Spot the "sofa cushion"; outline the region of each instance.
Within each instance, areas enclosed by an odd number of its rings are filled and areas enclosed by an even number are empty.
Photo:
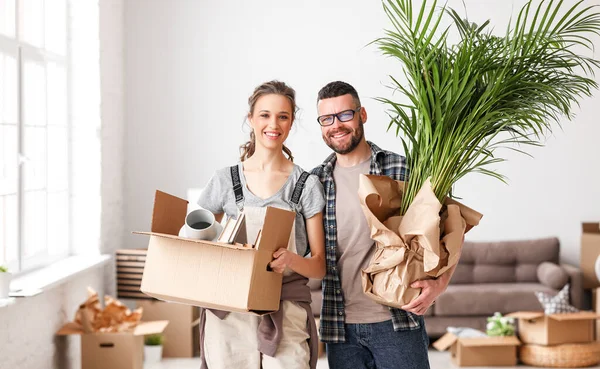
[[[559,242],[557,238],[547,238],[534,240],[518,241],[486,242],[465,242],[460,260],[450,284],[487,283],[512,283],[517,282],[538,283],[537,268],[540,263],[547,262],[558,263],[559,255]]]
[[[572,313],[580,311],[569,304],[569,285],[565,285],[563,289],[562,289],[554,296],[546,294],[542,292],[536,292],[536,296],[543,307],[545,314],[551,315],[549,314]]]
[[[544,262],[539,265],[537,269],[537,276],[540,282],[546,286],[557,290],[561,290],[569,281],[569,276],[565,270],[558,265],[550,262]]]
[[[481,315],[490,316],[497,312],[504,314],[519,311],[541,311],[542,307],[534,293],[539,291],[552,295],[556,295],[557,291],[539,283],[507,283],[501,284],[490,283],[486,284],[472,284],[450,285],[445,292],[438,297],[434,306],[434,315],[439,316],[466,316]]]

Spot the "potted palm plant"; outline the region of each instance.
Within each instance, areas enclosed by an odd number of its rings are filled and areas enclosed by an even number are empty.
[[[0,266],[0,299],[3,298],[8,298],[9,296],[10,288],[10,283],[12,278],[12,274],[8,272],[8,268],[4,266]]]
[[[164,335],[160,334],[153,334],[145,336],[144,341],[144,359],[145,363],[149,364],[159,362],[162,360],[162,355],[164,339]]]
[[[377,274],[385,276],[378,290],[398,299],[399,294],[381,286],[406,285],[407,281],[400,280],[408,269],[408,259],[412,254],[425,267],[420,276],[438,276],[441,269],[435,262],[441,262],[448,253],[443,242],[446,232],[449,199],[454,184],[468,173],[477,172],[505,181],[504,176],[493,169],[492,165],[504,161],[497,153],[498,148],[506,148],[522,152],[522,145],[540,146],[544,137],[564,119],[573,119],[573,108],[580,98],[591,95],[597,84],[592,77],[600,62],[578,52],[593,49],[592,36],[600,34],[600,14],[595,6],[587,6],[583,0],[569,7],[561,1],[528,1],[502,35],[495,35],[489,28],[490,20],[478,26],[463,18],[455,11],[434,1],[423,0],[420,7],[414,7],[412,0],[384,0],[383,6],[393,28],[386,31],[385,36],[374,41],[383,54],[399,61],[402,67],[397,76],[390,76],[392,89],[402,93],[401,99],[378,98],[388,109],[390,128],[401,138],[410,173],[408,180],[400,186],[397,215],[405,218],[391,223],[399,227],[390,230],[399,235],[401,246],[378,242],[378,251],[363,276],[363,287],[378,295],[370,284],[378,284],[375,280]],[[411,229],[402,231],[402,224],[408,221],[418,224],[413,229],[440,226],[439,231],[413,238]],[[469,225],[468,219],[467,224],[448,245],[459,243]],[[458,256],[445,260],[444,270],[458,261]],[[365,186],[376,190],[380,185],[371,183]],[[452,33],[460,40],[451,45]],[[371,192],[367,191],[363,199],[365,204]],[[450,27],[443,28],[446,19],[450,20]]]

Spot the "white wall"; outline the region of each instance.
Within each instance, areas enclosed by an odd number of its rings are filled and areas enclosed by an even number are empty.
[[[91,287],[100,293],[104,290],[102,268],[96,268],[88,272],[78,275],[76,279],[36,296],[20,300],[13,305],[1,308],[0,313],[0,355],[0,369],[81,369],[80,336],[59,337],[54,335],[63,324],[73,319],[78,307],[87,297],[87,286]]]
[[[125,5],[125,81],[126,86],[125,191],[125,242],[128,247],[144,247],[147,239],[141,236],[131,236],[130,231],[149,229],[154,190],[160,189],[185,198],[187,188],[203,186],[217,168],[233,164],[237,160],[238,146],[246,140],[248,130],[241,127],[247,110],[247,99],[256,85],[271,79],[281,79],[296,89],[298,105],[303,109],[288,142],[299,164],[308,170],[322,161],[330,151],[322,141],[316,120],[315,101],[317,90],[332,80],[345,80],[356,87],[369,114],[365,136],[385,148],[401,152],[401,144],[392,133],[386,133],[387,121],[383,106],[370,98],[391,95],[384,85],[389,82],[388,75],[401,76],[400,65],[382,57],[375,47],[365,45],[381,35],[387,22],[379,1],[342,0],[293,2],[276,0],[211,2],[191,1],[128,0]],[[563,244],[563,260],[578,264],[579,252],[580,222],[584,220],[600,220],[600,176],[596,162],[600,156],[600,128],[593,115],[600,100],[600,93],[593,98],[583,101],[576,122],[564,124],[564,131],[557,130],[544,149],[529,150],[536,159],[503,152],[510,161],[498,168],[511,179],[509,187],[476,174],[459,182],[457,193],[465,203],[485,214],[482,224],[467,236],[472,240],[490,240],[558,236]],[[498,29],[504,30],[511,10],[508,2],[501,0],[472,1],[465,1],[471,20],[478,22],[493,17]],[[451,0],[448,4],[462,12],[461,0]],[[519,8],[523,1],[517,1],[513,7]]]

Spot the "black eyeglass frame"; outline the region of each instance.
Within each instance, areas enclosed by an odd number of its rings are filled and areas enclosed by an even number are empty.
[[[335,122],[336,117],[340,122],[346,122],[350,121],[354,118],[355,114],[359,112],[360,111],[362,107],[360,105],[358,108],[354,109],[350,109],[339,112],[335,114],[327,114],[317,117],[317,121],[319,125],[323,127],[333,125]],[[350,119],[344,120],[340,119],[340,115],[348,112],[352,112],[352,116]],[[333,118],[331,123],[329,124],[322,124],[320,120],[320,119],[324,117],[331,117]]]

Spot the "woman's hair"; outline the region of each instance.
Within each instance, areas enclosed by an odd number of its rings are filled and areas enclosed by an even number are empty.
[[[254,93],[248,98],[249,112],[248,117],[253,114],[256,103],[261,96],[272,94],[280,95],[287,97],[291,104],[292,110],[292,120],[296,119],[295,118],[297,108],[295,100],[295,90],[284,83],[276,80],[266,82],[255,88]],[[240,160],[243,161],[251,157],[255,151],[255,144],[256,140],[254,132],[253,130],[250,134],[250,140],[244,144],[240,146],[241,155]],[[287,155],[289,160],[293,162],[293,156],[290,150],[283,144],[283,152]]]

